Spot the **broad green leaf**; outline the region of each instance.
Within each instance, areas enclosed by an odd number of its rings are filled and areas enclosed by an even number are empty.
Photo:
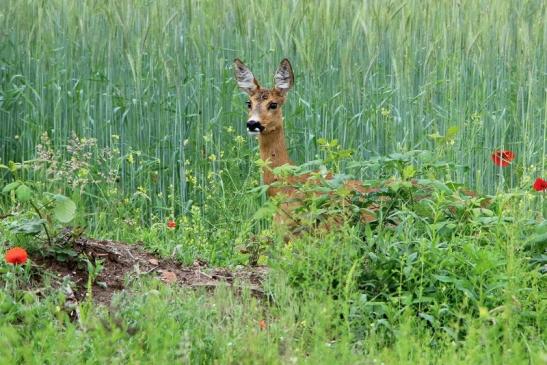
[[[351,176],[344,174],[336,174],[333,178],[328,181],[328,185],[335,189],[339,187],[345,183],[345,182],[351,178]]]
[[[437,180],[425,179],[418,179],[418,184],[422,185],[431,186],[437,190],[447,193],[452,193],[452,190],[446,185],[442,182]]]
[[[271,218],[275,213],[277,209],[276,208],[273,204],[266,204],[260,208],[256,211],[253,217],[253,219],[258,220],[265,218]]]
[[[323,164],[323,161],[321,160],[313,160],[304,163],[299,166],[297,166],[299,172],[307,172],[311,170],[312,169],[316,169],[317,167],[318,166]]]
[[[47,221],[43,219],[32,219],[30,220],[15,221],[10,224],[9,228],[12,232],[16,233],[29,234],[36,234],[41,232],[43,228],[43,224]]]
[[[248,189],[248,193],[254,194],[255,193],[265,194],[267,191],[269,187],[268,185],[260,185],[260,186],[253,188],[249,190]]]
[[[472,210],[475,217],[484,216],[489,217],[493,217],[495,213],[490,210],[485,208],[473,208],[473,210]]]
[[[432,316],[423,312],[421,312],[417,315],[422,318],[428,322],[432,325],[436,324],[435,323],[435,318]]]
[[[445,275],[434,275],[432,276],[441,282],[446,283],[450,283],[454,282],[454,279]]]
[[[394,161],[400,161],[402,162],[407,161],[409,160],[408,156],[406,156],[400,153],[391,153],[386,160],[387,161],[391,160]]]
[[[33,193],[32,189],[28,186],[24,184],[21,184],[16,190],[16,197],[18,201],[23,202],[29,201],[32,197],[32,193]]]
[[[414,205],[414,211],[420,216],[425,217],[432,218],[435,216],[435,212],[434,203],[430,200],[426,198],[421,200]]]
[[[495,224],[499,222],[499,218],[495,217],[481,216],[482,217],[475,218],[477,222],[483,225],[488,225]]]
[[[438,156],[437,156],[430,151],[424,150],[417,150],[416,156],[419,161],[424,162],[438,161]]]
[[[7,185],[3,188],[2,193],[7,193],[19,187],[22,183],[20,181],[16,181]]]
[[[455,288],[461,291],[470,299],[474,301],[478,300],[477,299],[477,296],[475,292],[473,287],[468,280],[459,280],[455,281]]]
[[[55,205],[53,210],[54,216],[56,219],[63,223],[67,223],[74,219],[76,210],[76,204],[72,200],[67,197],[63,195],[58,194],[52,196],[55,201]]]
[[[547,220],[546,220],[541,223],[536,225],[535,227],[535,231],[538,235],[539,234],[547,233]]]
[[[547,262],[547,255],[544,255],[543,254],[534,256],[530,259],[530,263],[534,264],[545,265]]]
[[[413,304],[426,303],[431,303],[435,302],[435,297],[423,296],[413,300],[412,302]]]
[[[284,176],[290,176],[294,175],[297,170],[297,167],[288,164],[284,164],[284,165],[276,167],[272,170],[275,175]]]
[[[547,246],[547,233],[542,233],[538,234],[535,234],[531,236],[526,245],[530,247],[536,247],[541,250],[545,250]]]

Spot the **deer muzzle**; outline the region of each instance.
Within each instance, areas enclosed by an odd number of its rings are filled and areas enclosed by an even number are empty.
[[[249,120],[247,123],[247,127],[248,133],[252,135],[256,135],[263,131],[265,129],[264,126],[262,126],[260,122],[255,120]]]

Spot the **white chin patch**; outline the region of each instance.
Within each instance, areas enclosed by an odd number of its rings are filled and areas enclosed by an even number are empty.
[[[255,136],[255,137],[259,135],[261,133],[257,131],[253,131],[247,130],[249,135],[251,136]]]

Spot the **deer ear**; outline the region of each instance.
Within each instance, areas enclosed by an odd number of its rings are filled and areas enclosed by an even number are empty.
[[[288,59],[283,59],[280,64],[274,76],[275,88],[279,90],[283,93],[286,93],[294,84],[294,77],[291,65]]]
[[[240,89],[250,95],[260,88],[258,83],[251,71],[238,59],[234,59],[234,67],[235,77],[238,85]]]

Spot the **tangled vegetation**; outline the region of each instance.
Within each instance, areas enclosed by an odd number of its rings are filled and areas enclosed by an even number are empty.
[[[536,364],[545,363],[545,280],[547,231],[545,197],[545,74],[544,22],[546,6],[544,1],[379,2],[343,0],[334,2],[210,1],[6,1],[0,12],[0,235],[0,364],[90,363],[349,364]],[[316,178],[293,185],[299,196],[267,199],[259,172],[266,162],[259,160],[255,141],[245,135],[245,107],[232,76],[233,58],[252,59],[258,74],[268,75],[283,56],[292,59],[297,85],[285,108],[286,130],[291,157],[300,164],[275,168],[282,185],[295,175],[310,174]],[[116,287],[110,305],[99,304],[93,291],[111,284],[103,279],[109,260],[74,249],[73,242],[85,238],[118,240],[142,247],[149,255],[120,288]],[[167,274],[154,275],[159,261],[193,268],[207,279],[207,266],[233,273],[260,268],[268,271],[259,289],[248,286],[180,287]],[[288,199],[298,199],[290,229],[279,229],[271,220]],[[84,277],[58,277],[43,262],[55,262],[66,269],[85,273]],[[344,182],[361,180],[368,192],[351,191]]]

